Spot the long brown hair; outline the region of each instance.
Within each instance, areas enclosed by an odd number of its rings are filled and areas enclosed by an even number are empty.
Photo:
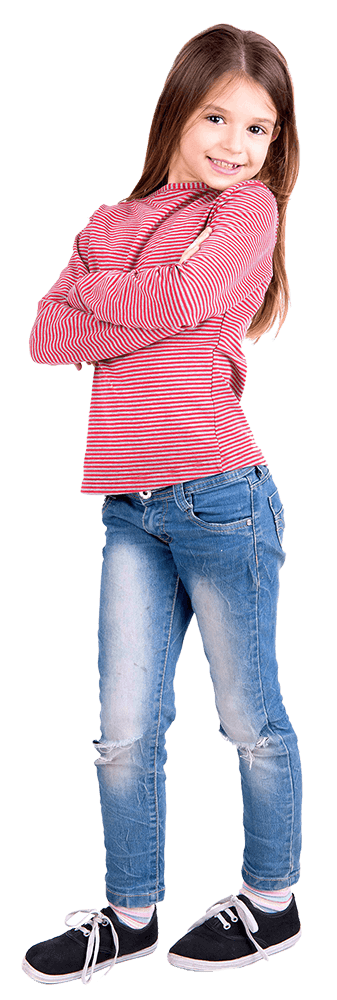
[[[218,24],[196,35],[185,44],[178,54],[167,77],[156,107],[151,125],[143,171],[140,179],[126,201],[144,198],[168,182],[169,163],[178,146],[186,122],[204,100],[217,81],[226,73],[232,74],[231,78],[250,79],[264,88],[271,98],[277,111],[276,126],[281,126],[279,134],[269,146],[265,162],[256,177],[272,191],[277,201],[279,216],[278,234],[273,257],[273,276],[261,306],[253,318],[246,336],[256,343],[265,331],[270,329],[279,315],[280,322],[276,337],[287,315],[290,297],[285,265],[285,218],[288,201],[297,179],[299,168],[299,144],[295,117],[293,85],[285,58],[277,47],[264,36],[225,24]]]

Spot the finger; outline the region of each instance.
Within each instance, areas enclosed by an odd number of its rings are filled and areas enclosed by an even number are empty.
[[[192,247],[198,244],[204,240],[209,235],[211,231],[211,227],[206,227],[205,230],[200,233],[193,242],[190,246],[191,247]]]
[[[190,258],[199,248],[200,244],[209,236],[212,231],[212,227],[207,227],[193,242],[183,253],[182,257],[179,261],[179,264]]]
[[[208,237],[211,232],[211,227],[206,227],[206,229],[196,237],[196,238],[190,245],[187,249],[188,251],[197,249],[201,242],[202,242]]]
[[[207,227],[200,236],[200,240],[201,242],[205,240],[210,234],[212,232],[212,228],[211,227]]]
[[[82,363],[80,362],[76,363],[74,363],[77,370],[81,370],[82,368]],[[94,366],[98,365],[98,361],[87,361],[86,364],[89,365],[94,365]]]
[[[180,263],[182,263],[189,259],[195,253],[198,248],[196,247],[192,247],[194,248],[189,248],[185,250],[179,262]]]
[[[187,259],[193,255],[198,250],[200,243],[200,238],[197,238],[199,239],[192,244],[183,252],[181,260],[183,261]]]

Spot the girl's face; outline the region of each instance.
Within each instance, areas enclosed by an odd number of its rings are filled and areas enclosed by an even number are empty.
[[[198,181],[222,191],[236,183],[255,177],[264,163],[270,143],[276,139],[280,131],[280,126],[276,127],[277,111],[267,92],[253,81],[232,80],[231,84],[227,73],[208,93],[199,107],[187,122],[183,131],[179,145],[169,164],[168,183]]]

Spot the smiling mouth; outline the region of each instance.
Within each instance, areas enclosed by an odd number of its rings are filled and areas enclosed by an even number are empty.
[[[235,168],[241,166],[243,166],[243,164],[231,163],[233,162],[221,160],[209,157],[207,158],[211,160],[211,162],[212,162],[221,167]]]

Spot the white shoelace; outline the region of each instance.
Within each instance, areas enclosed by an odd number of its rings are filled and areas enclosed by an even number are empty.
[[[257,932],[259,928],[258,924],[248,907],[235,895],[230,895],[216,903],[207,910],[204,916],[198,919],[188,930],[189,931],[198,926],[213,916],[218,918],[223,925],[225,929],[230,929],[230,924],[220,915],[220,911],[225,911],[232,923],[236,923],[240,917],[247,935],[263,958],[268,961],[268,956],[255,939],[252,934]],[[235,906],[238,916],[235,915],[229,907]]]
[[[115,946],[115,955],[111,958],[106,974],[110,971],[117,959],[119,948],[119,941],[117,933],[111,920],[105,914],[100,911],[94,910],[79,909],[79,910],[68,913],[65,919],[65,924],[72,929],[81,931],[85,936],[89,938],[88,942],[85,962],[82,973],[81,979],[84,984],[89,983],[95,970],[96,962],[100,944],[100,937],[99,924],[105,926],[110,925]],[[87,915],[85,920],[69,924],[68,919],[72,918],[79,913]],[[88,966],[93,953],[93,961],[89,970]],[[91,931],[83,924],[91,924]]]

